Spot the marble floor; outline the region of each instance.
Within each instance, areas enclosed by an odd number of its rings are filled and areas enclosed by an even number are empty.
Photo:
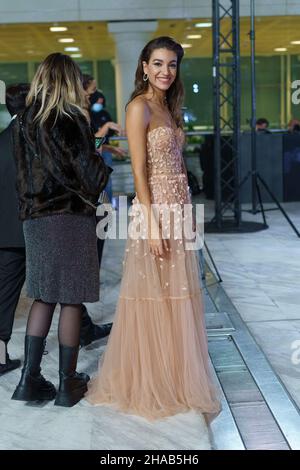
[[[269,229],[260,232],[239,234],[206,234],[205,238],[223,280],[222,286],[225,290],[258,344],[296,403],[300,408],[300,240],[293,231],[279,211],[266,212]],[[300,203],[285,203],[284,207],[300,231]],[[261,222],[261,216],[243,212],[243,219]],[[206,214],[208,221],[212,210],[211,204],[206,204]],[[272,206],[267,204],[267,208]]]
[[[261,232],[246,234],[206,234],[206,241],[223,279],[222,285],[261,349],[295,401],[300,407],[300,356],[297,352],[300,348],[300,241],[278,212],[267,212],[270,229]],[[108,407],[93,407],[83,400],[72,408],[53,407],[53,403],[35,403],[31,405],[9,399],[20,376],[20,369],[0,378],[0,421],[5,424],[0,426],[0,449],[96,449],[100,450],[123,449],[167,449],[174,450],[189,449],[194,450],[211,449],[215,436],[207,428],[202,416],[193,412],[175,416],[152,424],[139,417],[122,414]],[[124,241],[107,241],[105,247],[101,277],[101,300],[96,304],[86,304],[95,322],[102,323],[113,320],[120,282],[124,245]],[[25,327],[30,301],[23,292],[18,308],[10,348],[11,356],[22,358]],[[56,336],[57,318],[56,314],[47,343],[48,354],[43,358],[43,371],[45,376],[57,384],[58,380],[58,349]],[[78,370],[93,375],[97,369],[98,361],[105,348],[106,340],[102,340],[80,351]],[[218,417],[213,428],[215,433],[232,432],[228,410]],[[296,224],[300,229],[300,204],[287,204],[286,207]],[[255,216],[245,213],[244,219],[259,220],[259,215]],[[210,203],[206,203],[206,214],[209,219],[212,208]],[[235,415],[245,415],[245,409],[235,409]]]
[[[0,449],[51,449],[78,449],[89,450],[134,449],[154,450],[158,449],[179,450],[210,450],[212,445],[210,434],[202,415],[192,412],[181,414],[153,423],[139,417],[120,413],[109,407],[93,407],[84,400],[72,408],[54,407],[53,402],[30,404],[9,399],[20,377],[20,369],[0,377]],[[124,241],[107,241],[105,248],[101,278],[101,300],[96,304],[86,304],[95,322],[104,323],[112,320],[118,295],[124,248]],[[23,344],[26,320],[31,301],[27,299],[23,291],[17,311],[13,334],[9,350],[12,357],[23,359]],[[48,337],[46,349],[49,353],[42,359],[43,374],[56,385],[58,381],[58,373],[57,314],[56,314]],[[80,350],[78,370],[94,375],[97,369],[99,359],[105,348],[106,338]]]

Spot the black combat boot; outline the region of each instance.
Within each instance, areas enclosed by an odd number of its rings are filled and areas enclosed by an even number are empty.
[[[95,341],[105,337],[109,335],[112,327],[112,323],[108,323],[101,325],[97,325],[93,323],[89,315],[85,306],[83,304],[82,309],[82,320],[80,334],[80,346],[83,347],[88,345]]]
[[[54,404],[59,406],[72,407],[82,399],[87,390],[87,384],[90,378],[87,374],[76,372],[76,368],[79,348],[79,346],[72,347],[66,346],[60,344],[59,349],[59,376],[60,380],[58,393]]]
[[[24,365],[22,371],[21,379],[11,399],[25,401],[48,400],[54,399],[56,395],[55,386],[41,375],[41,370],[40,366],[45,346],[45,338],[26,335],[25,338],[25,354]]]
[[[9,355],[7,351],[7,342],[0,340],[0,376],[5,374],[19,367],[20,367],[21,363],[20,360],[16,359],[10,359]]]

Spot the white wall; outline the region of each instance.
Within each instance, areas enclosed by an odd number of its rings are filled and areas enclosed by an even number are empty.
[[[62,0],[19,0],[0,0],[0,23],[72,21],[120,20],[178,18],[211,17],[211,0],[205,0]],[[269,16],[300,14],[300,0],[256,0],[256,14]],[[250,0],[240,0],[241,15],[248,16]],[[229,0],[223,0],[224,5]]]

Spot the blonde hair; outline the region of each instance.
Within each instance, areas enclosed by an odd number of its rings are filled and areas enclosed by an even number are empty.
[[[26,105],[29,106],[33,104],[38,100],[40,103],[40,107],[33,121],[38,121],[41,126],[46,122],[49,117],[52,110],[56,111],[54,124],[59,116],[66,115],[71,117],[74,112],[74,107],[78,109],[81,113],[85,115],[84,109],[86,101],[86,98],[82,83],[82,75],[78,66],[69,56],[59,53],[53,53],[46,57],[46,59],[40,64],[34,77],[26,101]]]

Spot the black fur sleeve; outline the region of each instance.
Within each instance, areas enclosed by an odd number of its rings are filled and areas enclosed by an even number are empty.
[[[87,194],[98,195],[104,188],[108,181],[109,175],[112,170],[105,164],[103,159],[95,150],[94,138],[91,132],[88,122],[84,116],[76,115],[73,121],[67,117],[63,119],[64,123],[64,127],[61,131],[61,141],[64,142],[64,157],[69,156],[69,163],[73,170],[79,182],[81,187]]]

